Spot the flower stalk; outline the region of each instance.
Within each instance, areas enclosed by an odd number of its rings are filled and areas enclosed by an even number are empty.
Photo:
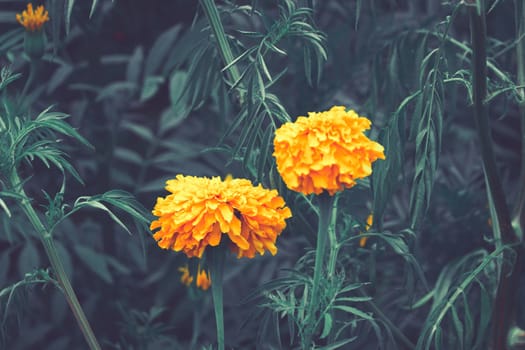
[[[488,110],[486,105],[487,87],[486,25],[485,14],[485,0],[478,0],[477,5],[470,8],[470,22],[472,49],[472,65],[474,112],[474,120],[478,134],[489,201],[495,214],[493,219],[495,239],[497,248],[505,245],[520,242],[516,232],[512,230],[510,215],[505,196],[497,170],[490,131]],[[503,252],[513,256],[504,256],[505,260],[509,259],[514,261],[511,272],[501,271],[500,278],[493,307],[492,324],[492,335],[491,344],[493,349],[503,350],[507,348],[507,334],[515,321],[518,284],[523,257],[523,245],[517,244],[511,250]]]
[[[210,270],[210,274],[212,286],[212,296],[213,300],[217,334],[218,350],[224,350],[224,340],[225,342],[224,332],[223,297],[223,275],[225,255],[225,251],[220,247],[216,247],[210,250],[210,258],[211,262]]]
[[[311,297],[306,314],[306,323],[303,340],[303,349],[308,349],[311,345],[313,335],[315,331],[315,326],[317,325],[316,312],[320,303],[319,297],[321,276],[323,275],[324,259],[326,248],[326,244],[329,233],[332,212],[334,204],[334,197],[327,192],[323,192],[318,196],[319,210],[318,230],[315,257],[314,273],[313,280]]]
[[[38,233],[58,282],[74,315],[75,318],[91,350],[99,350],[101,349],[76,295],[68,278],[61,260],[59,256],[51,234],[46,228],[40,219],[28,200],[24,199],[19,202],[22,209],[26,216]],[[12,188],[16,190],[21,196],[26,197],[25,191],[20,184],[20,180],[16,171],[12,171],[11,182]]]
[[[519,110],[520,114],[521,134],[521,160],[520,177],[518,183],[518,194],[512,220],[513,227],[519,235],[521,240],[523,240],[525,220],[525,89],[520,87],[517,91],[520,98]],[[523,1],[515,0],[517,33],[516,37],[519,39],[516,45],[517,75],[517,83],[521,86],[525,85],[525,5]]]

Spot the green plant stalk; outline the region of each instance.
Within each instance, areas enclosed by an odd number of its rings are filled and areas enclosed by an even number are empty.
[[[23,99],[27,94],[29,88],[34,80],[36,73],[38,68],[39,62],[38,60],[31,60],[29,64],[30,64],[30,68],[29,75],[25,83],[21,94],[21,95]]]
[[[316,319],[316,313],[317,309],[320,305],[319,294],[321,277],[323,273],[323,265],[326,246],[334,201],[334,197],[323,191],[318,197],[319,209],[319,217],[316,249],[314,271],[311,298],[307,309],[304,333],[303,337],[302,337],[303,349],[309,349],[311,344],[315,326],[317,324]]]
[[[224,350],[224,327],[223,304],[223,276],[225,252],[221,247],[218,247],[210,249],[211,260],[210,273],[212,288],[212,293],[216,323],[217,334],[218,350]]]
[[[478,0],[481,10],[478,14],[476,6],[470,8],[470,20],[472,51],[472,65],[474,112],[474,119],[478,134],[485,177],[485,181],[497,220],[494,224],[499,226],[493,232],[501,232],[501,237],[495,237],[497,247],[508,244],[516,243],[518,238],[511,225],[510,215],[500,180],[497,171],[489,125],[489,118],[486,104],[487,86],[487,62],[485,41],[486,40],[485,5],[484,0]],[[507,271],[502,271],[493,307],[492,324],[492,337],[491,342],[493,349],[502,350],[506,349],[506,339],[510,328],[515,321],[516,302],[521,262],[523,258],[522,249],[516,247],[514,251],[517,255],[512,271],[508,275]]]
[[[333,278],[335,276],[335,272],[338,255],[341,245],[337,240],[337,236],[335,228],[336,226],[338,203],[339,196],[336,193],[332,207],[331,214],[331,222],[328,228],[328,235],[330,244],[329,251],[329,258],[328,263],[327,274],[329,278]]]
[[[68,278],[58,253],[51,234],[46,229],[35,210],[27,200],[22,200],[19,204],[29,220],[38,233],[47,255],[50,261],[51,266],[56,275],[56,279],[61,287],[66,299],[83,334],[91,350],[99,350],[101,349],[75,293]],[[26,197],[25,191],[20,184],[20,180],[15,170],[11,177],[11,183],[14,189],[17,189],[17,192],[24,197]]]
[[[234,59],[234,57],[227,39],[220,17],[218,10],[213,0],[200,0],[202,7],[207,18],[218,45],[218,50],[225,66],[228,66]],[[241,76],[239,71],[236,65],[231,65],[228,70],[230,79],[233,83],[238,81]],[[242,105],[244,98],[244,89],[238,88],[239,98],[240,104]]]
[[[329,244],[330,242],[329,251],[329,255],[327,273],[328,279],[331,280],[336,277],[335,276],[338,255],[341,245],[337,240],[336,226],[337,220],[337,212],[338,208],[339,192],[335,196],[333,206],[332,204],[331,218],[331,222],[328,228]],[[331,344],[335,342],[335,335],[336,337],[335,327],[332,327],[329,333],[328,338],[328,344]],[[334,314],[333,310],[329,310],[332,320],[334,319]]]
[[[520,175],[518,183],[518,195],[512,221],[512,225],[519,235],[521,240],[523,241],[525,218],[525,92],[523,88],[519,88],[518,91],[520,98],[519,112],[520,110],[521,138],[521,160]],[[525,85],[525,6],[521,0],[515,0],[517,32],[517,37],[519,40],[516,45],[517,75],[517,79],[518,85]]]

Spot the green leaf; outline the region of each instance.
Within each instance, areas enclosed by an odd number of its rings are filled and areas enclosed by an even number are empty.
[[[113,278],[111,273],[109,270],[107,261],[105,255],[97,252],[86,246],[79,245],[75,245],[73,248],[77,255],[87,268],[104,281],[109,284],[113,284]]]
[[[91,197],[79,197],[75,203],[73,210],[74,209],[79,209],[83,207],[90,207],[103,210],[104,211],[110,216],[113,221],[114,221],[123,228],[130,234],[132,234],[131,233],[127,227],[109,208],[98,200],[93,200],[87,199]]]
[[[2,208],[9,218],[11,218],[12,215],[8,207],[5,202],[6,201],[3,201],[0,197],[0,207]]]
[[[368,320],[371,321],[373,320],[373,317],[366,313],[354,307],[346,305],[335,305],[331,308],[343,311],[354,315],[362,319]]]
[[[115,157],[123,161],[131,163],[139,166],[143,164],[148,160],[144,160],[142,156],[136,152],[132,150],[125,148],[121,147],[117,147],[114,152]]]
[[[327,337],[332,329],[332,317],[330,313],[325,313],[323,316],[323,328],[322,333],[320,337],[320,339],[323,339]]]
[[[165,80],[164,77],[158,76],[146,76],[142,85],[142,89],[140,95],[140,102],[143,102],[149,99],[155,95]]]
[[[75,0],[66,0],[65,15],[65,21],[66,29],[66,33],[69,34],[71,20],[71,16]]]
[[[92,3],[89,15],[90,19],[93,15],[98,2],[98,0],[92,0]]]
[[[340,341],[335,342],[332,344],[318,348],[315,349],[319,350],[333,350],[338,349],[347,344],[354,341],[359,338],[356,336],[354,336],[354,337],[346,339],[338,340]]]
[[[170,51],[174,46],[177,39],[182,28],[181,24],[177,24],[167,30],[158,36],[150,49],[145,61],[145,76],[149,77],[162,72],[161,71],[161,65],[166,62],[168,55]]]

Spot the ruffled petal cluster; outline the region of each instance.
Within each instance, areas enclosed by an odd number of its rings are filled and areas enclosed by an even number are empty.
[[[159,218],[152,222],[150,227],[152,230],[159,229],[153,236],[161,248],[182,251],[189,257],[201,257],[207,246],[218,246],[226,235],[230,242],[232,251],[239,257],[253,258],[256,252],[262,255],[267,250],[274,256],[277,251],[275,244],[277,237],[286,226],[285,220],[291,216],[291,211],[277,191],[264,189],[261,185],[253,186],[249,180],[228,178],[222,181],[219,177],[210,178],[178,175],[175,179],[168,180],[166,188],[171,194],[163,198],[158,198],[152,213]]]
[[[278,171],[289,189],[306,194],[319,194],[326,190],[331,195],[346,188],[351,188],[356,184],[355,180],[369,176],[372,172],[372,163],[378,159],[385,159],[383,146],[371,140],[363,132],[370,129],[371,123],[367,118],[358,116],[356,112],[352,110],[347,112],[343,106],[334,106],[329,111],[319,112],[310,112],[308,117],[300,116],[296,121],[283,124],[275,133],[273,154],[276,159]]]
[[[45,22],[49,21],[49,17],[48,13],[42,5],[38,6],[35,11],[31,3],[27,4],[27,10],[25,10],[20,14],[16,14],[16,18],[19,23],[28,31],[33,32],[40,30]]]

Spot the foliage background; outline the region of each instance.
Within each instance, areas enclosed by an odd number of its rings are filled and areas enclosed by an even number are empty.
[[[372,282],[365,291],[412,342],[417,343],[433,307],[471,272],[493,247],[482,167],[473,123],[468,70],[469,56],[463,47],[439,38],[450,19],[448,36],[462,43],[470,39],[465,7],[453,12],[458,2],[399,0],[353,1],[314,1],[313,17],[299,16],[300,21],[311,24],[321,49],[300,35],[285,34],[275,45],[287,55],[268,49],[236,87],[244,88],[246,111],[238,105],[243,93],[225,83],[228,77],[198,1],[98,1],[90,19],[91,1],[47,0],[51,20],[46,27],[49,47],[27,96],[19,96],[31,67],[23,57],[22,30],[15,22],[15,14],[25,8],[25,1],[0,2],[0,63],[23,77],[10,85],[9,95],[34,114],[49,106],[73,116],[68,121],[96,147],[91,151],[66,138],[62,143],[85,184],[68,177],[65,202],[117,188],[131,192],[147,208],[152,208],[165,180],[179,173],[210,176],[234,174],[280,189],[295,214],[278,242],[279,255],[240,260],[228,257],[225,281],[225,319],[228,348],[288,349],[293,334],[286,321],[249,298],[257,287],[288,273],[315,243],[316,219],[304,199],[286,191],[275,173],[268,136],[272,128],[289,118],[341,104],[354,109],[373,120],[372,138],[384,141],[389,168],[375,169],[372,190],[368,181],[340,196],[339,225],[348,237],[362,230],[369,211],[376,212],[375,232],[403,237],[398,250],[374,236],[361,248],[354,239],[341,251],[338,266],[346,282]],[[85,311],[104,349],[131,349],[200,348],[215,343],[215,330],[211,294],[184,287],[177,269],[187,261],[181,254],[159,250],[149,233],[137,227],[130,236],[108,217],[96,211],[86,211],[66,219],[55,232],[58,247]],[[495,150],[502,182],[511,202],[518,185],[521,137],[516,92],[509,87],[516,77],[514,2],[496,1],[488,14],[489,58],[508,81],[491,70],[489,87],[497,94],[490,105]],[[7,349],[81,349],[86,345],[61,293],[52,284],[22,285],[9,298],[1,296],[0,344]],[[35,233],[13,206],[13,218],[0,214],[0,287],[12,285],[33,271],[50,266]],[[299,7],[312,5],[312,1],[217,2],[236,58],[261,40],[244,32],[269,33],[290,2]],[[494,272],[487,268],[457,310],[460,314],[473,313],[470,326],[461,315],[462,329],[471,326],[471,343],[483,349],[483,326],[496,283]],[[43,190],[53,194],[61,188],[60,172],[37,161],[22,169],[23,175],[31,177],[25,189],[38,205],[47,203]],[[414,136],[425,117],[434,125],[435,147],[428,155],[430,184],[418,182],[415,160],[420,158]],[[396,348],[396,342],[383,323],[379,332],[358,322],[349,327],[358,338],[344,347],[350,349]],[[439,83],[425,84],[430,69],[424,65],[425,57],[437,47],[442,58],[429,57]],[[416,303],[435,287],[434,302]],[[438,107],[426,114],[421,109],[434,98]],[[427,197],[419,207],[413,205],[414,192]],[[422,93],[405,105],[405,99],[421,89]],[[523,302],[518,322],[525,328]],[[459,327],[451,316],[444,327]],[[237,61],[242,70],[250,65],[247,59]],[[262,99],[268,103],[260,110],[253,110]],[[456,333],[450,333],[449,342],[458,341]],[[250,12],[250,4],[261,14]]]

